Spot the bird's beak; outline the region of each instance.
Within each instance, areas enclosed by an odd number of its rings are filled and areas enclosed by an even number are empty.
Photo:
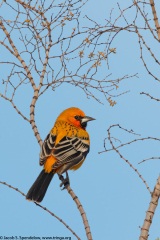
[[[97,120],[93,118],[88,116],[84,116],[81,120],[81,123],[87,123],[88,121]]]

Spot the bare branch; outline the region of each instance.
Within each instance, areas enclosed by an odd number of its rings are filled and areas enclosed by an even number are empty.
[[[134,0],[134,3],[140,13],[143,18],[145,22],[145,23],[152,34],[154,38],[158,40],[156,36],[155,35],[153,30],[149,24],[149,22],[146,18],[146,17],[143,12],[138,3],[136,0]]]
[[[72,198],[74,202],[75,202],[80,213],[83,221],[84,226],[86,233],[86,235],[88,240],[92,240],[92,236],[89,224],[87,218],[86,214],[81,203],[78,198],[75,194],[71,188],[69,184],[65,186],[65,184],[63,189],[66,189]],[[59,179],[62,181],[62,185],[64,184],[64,180],[65,180],[63,176],[64,175],[59,175]]]
[[[138,138],[125,143],[123,143],[118,146],[116,146],[116,149],[118,149],[128,145],[130,145],[137,142],[142,141],[151,140],[156,141],[160,141],[160,139],[155,137],[150,137],[150,136],[148,137]],[[106,137],[104,141],[104,146],[105,150],[99,152],[99,154],[106,152],[113,151],[114,149],[112,148],[106,149],[106,145],[105,143],[107,139]],[[120,143],[121,142],[120,140],[114,137],[111,138],[117,141],[117,139]],[[115,125],[113,126],[117,126],[119,125]]]
[[[37,88],[34,92],[34,97],[33,95],[32,101],[30,107],[30,121],[32,128],[32,129],[37,140],[40,145],[41,146],[43,142],[40,136],[35,120],[35,108],[36,102],[38,98],[38,95],[40,88],[39,89]]]
[[[131,164],[129,160],[124,157],[113,143],[111,133],[111,129],[117,127],[121,129],[124,129],[118,124],[114,124],[116,125],[112,125],[108,128],[107,133],[108,131],[108,139],[111,145],[113,150],[118,154],[121,159],[122,159],[134,170],[145,185],[148,191],[151,193],[151,191],[146,181],[136,168]],[[131,133],[133,132],[131,131],[127,131]]]
[[[150,160],[160,160],[160,157],[149,157],[151,158],[144,159],[137,164],[140,164]]]
[[[69,193],[76,204],[79,211],[83,220],[84,228],[85,226],[86,235],[88,240],[92,240],[93,239],[91,233],[90,227],[88,222],[86,214],[80,201],[73,191],[70,186],[67,186],[67,189],[68,193]]]
[[[13,50],[11,53],[19,60],[27,74],[28,77],[34,90],[36,89],[36,85],[35,84],[32,76],[30,71],[25,62],[24,59],[23,60],[18,51],[18,50],[13,42],[9,33],[5,27],[1,19],[0,21],[0,26],[5,34]],[[9,46],[8,48],[6,47],[9,51]]]
[[[11,103],[13,107],[16,111],[22,118],[30,123],[30,120],[22,114],[22,113],[17,107],[14,103],[13,100],[8,98],[0,93],[0,97],[1,97],[6,100],[10,102]]]
[[[78,236],[69,226],[70,225],[68,225],[60,218],[48,209],[47,208],[43,206],[38,203],[34,202],[36,205],[40,207],[47,212],[52,216],[59,220],[74,236],[79,240],[81,240]]]
[[[34,202],[37,206],[41,208],[50,214],[63,224],[78,240],[80,240],[80,239],[77,235],[69,226],[70,225],[68,225],[60,218],[55,214],[45,207],[38,203]],[[26,198],[26,195],[21,191],[17,188],[16,188],[9,184],[5,182],[0,181],[0,184],[2,184],[16,191],[22,195],[22,196]]]
[[[149,94],[149,93],[142,92],[139,94],[144,95],[145,95],[151,99],[159,102],[160,100],[160,99],[154,97]]]
[[[160,195],[160,177],[159,177],[156,184],[153,193],[152,191],[151,199],[148,209],[146,213],[146,215],[142,228],[141,226],[141,231],[140,235],[139,240],[147,240],[149,235],[149,230],[152,223],[153,218],[157,207]]]
[[[155,26],[156,28],[159,41],[160,41],[160,27],[157,14],[155,6],[154,0],[150,0],[150,4],[152,9],[152,13],[154,18],[153,19],[155,23]]]

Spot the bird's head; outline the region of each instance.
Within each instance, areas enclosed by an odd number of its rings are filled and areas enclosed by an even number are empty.
[[[94,118],[87,116],[86,116],[84,112],[78,108],[74,107],[70,107],[72,108],[69,108],[63,111],[59,116],[57,120],[60,120],[68,122],[72,124],[77,127],[85,129],[87,125],[87,122],[90,121],[95,120]]]

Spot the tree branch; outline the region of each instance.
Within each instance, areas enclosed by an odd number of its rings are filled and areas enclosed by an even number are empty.
[[[156,11],[154,0],[150,0],[150,5],[152,9],[153,18],[157,32],[158,38],[160,42],[160,27],[157,14]]]
[[[35,202],[33,203],[36,204],[36,205],[44,210],[50,214],[63,224],[78,240],[80,240],[80,239],[77,235],[69,226],[70,225],[68,225],[60,218],[48,209],[40,204]],[[16,191],[22,195],[24,197],[26,197],[26,195],[21,191],[17,188],[16,188],[9,184],[5,182],[0,181],[0,184],[2,184]]]
[[[24,60],[19,53],[18,50],[13,42],[9,33],[5,27],[1,19],[0,21],[0,26],[5,34],[13,50],[12,52],[10,51],[15,57],[19,60],[27,74],[28,79],[29,79],[32,86],[35,91],[36,87],[36,86],[30,71]],[[9,46],[8,49],[5,45],[5,47],[9,50]]]
[[[1,97],[7,101],[9,101],[12,105],[13,107],[16,111],[22,118],[30,123],[30,120],[23,114],[22,113],[17,107],[14,103],[13,100],[14,99],[10,99],[5,96],[4,95],[0,93],[0,97]]]
[[[157,207],[158,206],[158,202],[160,195],[160,175],[159,177],[156,184],[153,192],[151,196],[151,200],[147,211],[146,214],[146,215],[143,225],[141,229],[141,233],[140,234],[139,240],[147,240],[149,235],[149,230],[152,223],[153,218]]]
[[[68,192],[72,198],[74,202],[75,202],[80,213],[82,218],[86,233],[87,238],[88,240],[92,240],[93,239],[92,236],[89,224],[87,218],[86,214],[80,201],[73,191],[70,186],[66,186],[68,187],[66,188]]]
[[[145,95],[151,99],[159,102],[160,100],[160,99],[154,97],[149,94],[149,93],[142,92],[139,94],[144,95]]]
[[[111,145],[113,150],[118,154],[121,159],[122,159],[134,170],[145,185],[148,191],[151,193],[151,191],[146,181],[136,168],[131,164],[129,160],[124,157],[117,148],[113,143],[111,135],[111,132],[110,132],[112,128],[117,127],[130,133],[134,133],[133,132],[131,129],[130,131],[123,128],[118,124],[114,124],[116,125],[112,125],[108,128],[107,133],[108,131],[108,139]]]

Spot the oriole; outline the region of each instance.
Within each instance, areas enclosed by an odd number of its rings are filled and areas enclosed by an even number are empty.
[[[63,111],[59,116],[50,132],[45,139],[41,147],[40,156],[40,165],[43,165],[43,169],[36,180],[31,187],[26,196],[27,199],[37,202],[41,202],[44,197],[48,187],[55,173],[61,175],[68,170],[72,169],[73,170],[77,170],[81,166],[85,159],[89,151],[90,147],[90,142],[89,135],[86,130],[87,122],[95,119],[94,118],[86,116],[83,111],[75,107],[71,107]]]

